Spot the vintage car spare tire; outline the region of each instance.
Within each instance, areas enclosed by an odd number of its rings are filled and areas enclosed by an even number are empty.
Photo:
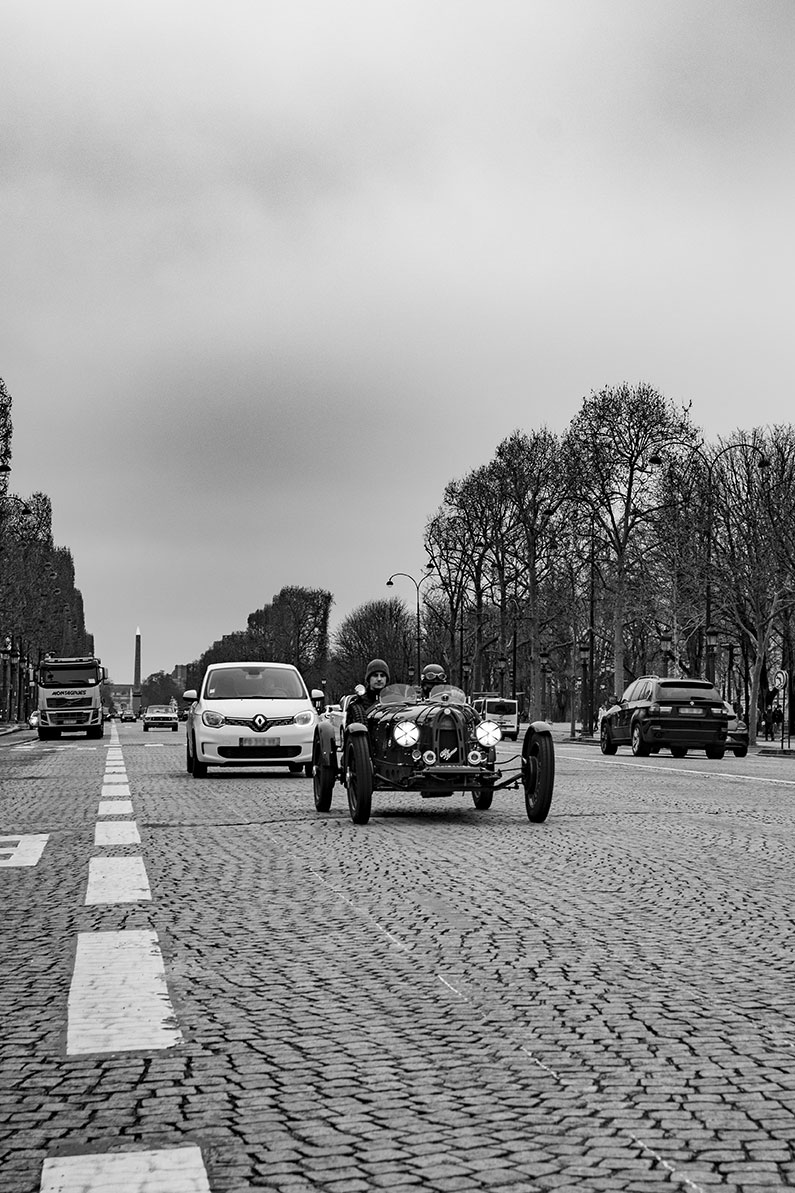
[[[370,817],[372,799],[373,783],[372,767],[367,739],[363,733],[348,736],[345,748],[345,779],[348,802],[351,819],[355,824],[366,824]]]
[[[522,748],[522,763],[521,774],[525,797],[525,804],[528,818],[531,822],[540,823],[546,819],[550,809],[554,785],[555,767],[554,748],[550,732],[538,731],[531,725],[525,735]]]
[[[312,765],[313,769],[313,787],[315,808],[319,812],[328,812],[331,808],[333,788],[336,776],[335,767],[324,760],[323,751],[319,737],[316,735],[314,740]]]

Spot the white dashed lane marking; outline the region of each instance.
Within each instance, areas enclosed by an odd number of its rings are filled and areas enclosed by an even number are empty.
[[[167,988],[165,970],[156,932],[151,930],[127,930],[78,934],[74,973],[68,1003],[67,1055],[170,1048],[182,1043],[182,1036],[176,1024]]]
[[[99,802],[98,809],[98,815],[100,816],[123,815],[121,814],[131,815],[133,811],[132,799],[104,799]]]
[[[94,857],[89,860],[89,873],[85,905],[95,905],[128,903],[151,900],[151,893],[143,857]]]
[[[200,1149],[194,1145],[171,1149],[84,1155],[47,1159],[42,1169],[41,1193],[180,1193],[210,1193],[210,1188]]]
[[[95,824],[95,835],[94,842],[95,846],[124,845],[141,844],[141,839],[135,820],[126,821],[100,821]]]

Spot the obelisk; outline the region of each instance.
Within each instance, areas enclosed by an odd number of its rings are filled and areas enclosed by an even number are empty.
[[[141,696],[141,634],[140,627],[136,627],[135,641],[134,677],[133,690],[133,710],[137,717],[140,711],[142,699]]]

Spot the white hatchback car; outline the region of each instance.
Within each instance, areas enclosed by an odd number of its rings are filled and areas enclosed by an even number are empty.
[[[312,774],[312,748],[317,715],[313,700],[323,699],[323,692],[315,689],[310,695],[298,670],[290,664],[267,662],[228,662],[209,665],[199,692],[193,689],[184,692],[183,699],[192,702],[187,719],[186,769],[196,778],[205,777],[209,766],[258,767],[287,766],[292,773]]]

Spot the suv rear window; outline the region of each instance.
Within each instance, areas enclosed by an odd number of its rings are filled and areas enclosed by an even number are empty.
[[[661,682],[658,686],[658,698],[664,700],[689,700],[693,698],[702,698],[722,703],[722,699],[715,688],[707,682],[694,682],[673,682],[669,683]]]

